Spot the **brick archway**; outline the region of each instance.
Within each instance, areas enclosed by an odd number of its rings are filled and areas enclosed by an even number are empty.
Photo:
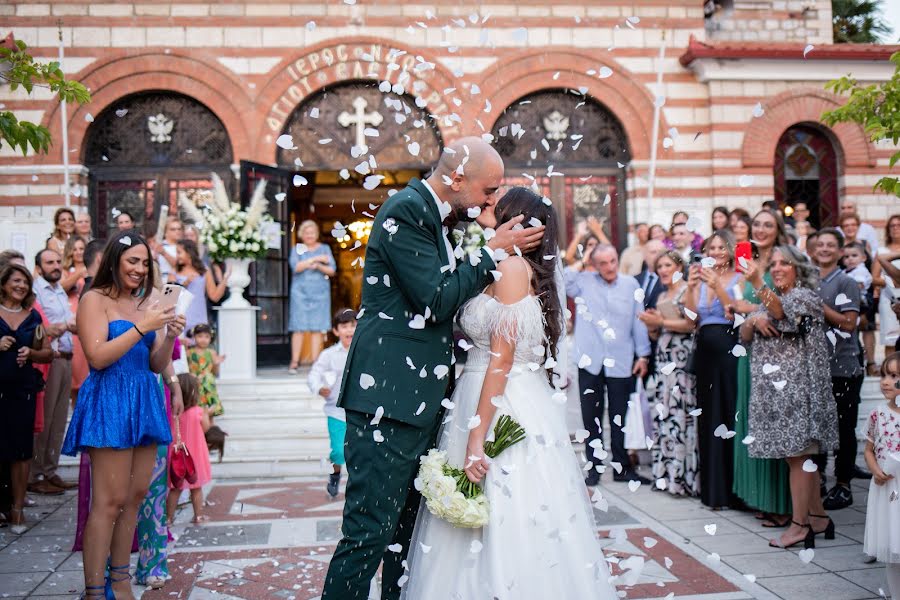
[[[822,125],[820,119],[823,112],[840,106],[844,101],[838,96],[816,88],[803,88],[782,93],[763,103],[764,116],[751,119],[744,136],[741,151],[742,166],[770,168],[774,166],[776,147],[781,136],[792,126],[804,123],[814,123],[818,128],[830,133],[840,161],[844,166],[870,168],[876,166],[876,161],[871,152],[871,145],[862,127],[854,123],[840,123],[830,129]]]
[[[140,91],[157,90],[177,92],[193,98],[210,109],[226,127],[235,157],[248,156],[252,148],[245,119],[253,114],[253,104],[240,84],[220,68],[214,61],[206,62],[190,56],[158,51],[137,55],[122,55],[90,66],[79,78],[92,92],[92,101],[88,104],[70,108],[68,126],[69,140],[84,140],[90,123],[86,119],[87,114],[97,115],[121,98]],[[49,128],[53,139],[60,139],[61,131],[58,114],[59,106],[58,102],[44,117],[42,123]]]
[[[478,83],[484,95],[491,103],[490,123],[484,122],[489,132],[505,108],[520,98],[539,90],[564,87],[586,90],[586,94],[603,104],[615,115],[625,130],[633,159],[649,161],[650,153],[653,109],[653,99],[648,89],[636,81],[630,72],[607,56],[600,60],[572,51],[536,51],[499,62],[486,71]],[[477,118],[485,120],[481,105],[470,108],[463,117],[463,122],[473,122]],[[607,65],[614,73],[609,77],[604,79],[588,75],[586,71],[598,69],[600,65]],[[665,131],[669,128],[661,113],[660,130]],[[660,135],[659,150],[662,150]]]
[[[434,115],[443,140],[447,143],[460,135],[459,121],[448,118],[457,111],[455,105],[448,103],[443,91],[456,83],[452,75],[438,60],[419,49],[411,49],[391,40],[368,37],[352,37],[340,42],[332,40],[304,49],[304,53],[284,59],[274,70],[275,74],[259,87],[263,90],[256,102],[259,107],[267,107],[261,118],[254,155],[273,162],[277,149],[273,142],[282,131],[291,113],[302,103],[318,91],[337,83],[370,79],[376,83],[389,80],[394,85],[402,72],[410,73],[410,82],[405,87],[405,93],[428,101],[425,110]],[[420,57],[432,66],[425,69],[416,69]],[[389,64],[397,64],[401,67],[391,70]]]

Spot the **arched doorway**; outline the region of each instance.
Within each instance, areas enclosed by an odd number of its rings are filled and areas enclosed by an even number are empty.
[[[270,205],[273,216],[283,225],[283,251],[257,263],[255,280],[250,289],[250,296],[260,308],[258,356],[261,362],[284,362],[287,358],[290,275],[288,264],[289,253],[297,251],[297,225],[306,218],[316,221],[322,233],[322,241],[330,245],[337,263],[337,274],[332,280],[332,307],[359,307],[362,285],[361,263],[375,211],[387,198],[390,191],[404,187],[413,177],[419,177],[438,160],[443,145],[439,129],[430,114],[418,106],[414,97],[380,89],[378,82],[360,80],[339,83],[312,95],[293,110],[286,121],[276,155],[277,168],[242,162],[242,195],[249,198],[256,181],[264,178],[270,182],[267,190],[274,200]],[[331,233],[339,230],[346,232],[338,239]]]
[[[492,128],[496,148],[504,159],[507,175],[504,182],[508,185],[537,185],[542,193],[553,201],[564,232],[564,243],[573,234],[576,223],[591,216],[606,220],[605,229],[612,243],[622,246],[627,240],[625,173],[623,169],[631,159],[628,141],[621,123],[601,102],[573,90],[561,89],[541,91],[521,98],[506,109]],[[531,177],[522,175],[523,170],[530,173]]]
[[[825,133],[817,127],[806,125],[795,125],[786,130],[779,140],[776,147],[774,164],[775,198],[781,208],[792,207],[799,202],[805,202],[810,212],[809,220],[812,226],[817,229],[828,226],[835,226],[838,208],[838,162],[834,144]]]
[[[146,91],[127,96],[113,103],[96,116],[85,135],[83,161],[89,171],[90,205],[97,234],[102,237],[115,226],[113,215],[125,210],[133,216],[139,230],[150,236],[156,232],[161,205],[167,205],[171,214],[178,214],[178,195],[182,193],[192,196],[211,188],[210,173],[214,171],[231,187],[235,182],[230,169],[233,159],[232,147],[225,127],[216,115],[203,104],[185,95],[164,91]]]

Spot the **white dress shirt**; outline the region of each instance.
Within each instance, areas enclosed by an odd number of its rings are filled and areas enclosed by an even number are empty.
[[[454,254],[453,247],[448,237],[449,230],[447,226],[443,224],[443,220],[449,215],[450,209],[449,204],[442,201],[430,185],[423,178],[422,182],[432,195],[437,206],[442,220],[442,226],[443,238],[447,252],[449,269],[451,272],[455,271],[456,265],[456,258]]]
[[[348,350],[339,342],[322,351],[312,366],[308,376],[308,384],[311,392],[318,396],[320,389],[327,387],[330,391],[323,409],[326,415],[342,421],[346,421],[345,412],[343,408],[337,406],[337,401],[341,386],[343,374],[348,356]]]

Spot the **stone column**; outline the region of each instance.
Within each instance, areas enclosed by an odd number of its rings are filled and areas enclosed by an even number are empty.
[[[237,307],[220,306],[214,308],[218,313],[218,323],[219,353],[227,355],[220,371],[219,379],[225,381],[244,381],[256,379],[256,349],[257,345],[256,326],[257,312],[261,309],[255,306]]]

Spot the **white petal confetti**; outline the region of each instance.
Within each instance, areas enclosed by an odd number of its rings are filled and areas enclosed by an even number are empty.
[[[360,376],[360,387],[365,390],[370,388],[375,385],[375,380],[373,376],[363,372]]]
[[[277,146],[283,149],[291,150],[297,148],[294,144],[292,136],[289,134],[283,134],[277,138],[276,143]]]
[[[803,471],[811,473],[818,471],[818,466],[815,462],[810,459],[806,459],[802,466]]]
[[[727,426],[723,423],[718,426],[714,431],[714,436],[721,438],[725,440],[729,439],[735,436],[737,432],[728,430]]]

